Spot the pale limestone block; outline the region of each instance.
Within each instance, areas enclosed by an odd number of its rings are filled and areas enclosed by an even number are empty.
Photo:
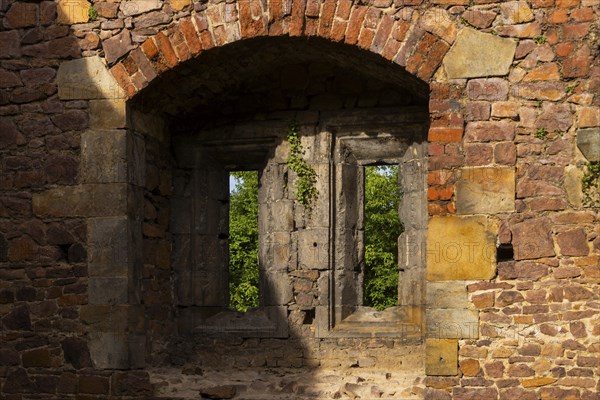
[[[508,74],[510,66],[514,57],[516,46],[516,42],[510,39],[503,38],[486,33],[482,33],[470,28],[463,28],[459,32],[453,45],[446,55],[443,61],[444,68],[449,79],[464,78],[470,78],[492,76],[503,76]]]

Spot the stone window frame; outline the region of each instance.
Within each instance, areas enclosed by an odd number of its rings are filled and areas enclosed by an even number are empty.
[[[332,138],[330,183],[341,182],[341,190],[330,189],[329,280],[326,292],[327,304],[317,306],[315,320],[315,335],[320,338],[335,337],[398,337],[411,342],[420,343],[424,337],[424,300],[426,257],[426,234],[428,217],[427,206],[427,135],[430,115],[425,107],[402,107],[401,112],[367,111],[358,115],[342,115],[323,120],[320,129],[329,133]],[[368,307],[362,307],[363,284],[359,275],[360,285],[350,284],[354,286],[350,291],[343,281],[353,282],[362,271],[353,274],[354,267],[364,249],[364,241],[361,237],[349,244],[342,241],[339,220],[341,208],[346,208],[347,204],[341,205],[344,189],[344,179],[338,175],[341,158],[353,158],[357,167],[379,164],[398,164],[403,198],[399,212],[405,231],[400,235],[398,248],[399,284],[398,307],[392,307],[380,312]],[[364,219],[364,201],[362,194],[357,196],[352,207],[358,228]],[[355,246],[358,257],[349,262],[336,256],[336,248],[343,247],[346,253],[351,246]],[[364,193],[364,174],[361,170],[353,184],[362,186],[359,192]],[[396,148],[386,153],[377,152],[385,142]],[[383,133],[373,131],[389,131]]]
[[[280,299],[287,297],[282,292],[291,292],[291,284],[281,277],[276,269],[267,264],[266,257],[261,256],[259,265],[260,297],[259,307],[245,312],[239,312],[229,308],[229,291],[228,264],[225,259],[217,260],[211,268],[218,273],[212,288],[213,305],[182,299],[180,293],[176,294],[176,303],[179,308],[178,325],[180,332],[187,334],[218,335],[265,338],[288,338],[287,306]],[[174,145],[177,160],[194,164],[191,180],[198,180],[200,165],[209,165],[213,170],[208,178],[214,182],[215,175],[219,174],[221,196],[229,197],[228,184],[229,172],[235,170],[259,170],[259,202],[265,198],[263,191],[269,189],[265,183],[266,176],[265,171],[269,168],[268,155],[273,153],[277,139],[276,135],[267,135],[256,138],[250,137],[238,138],[232,133],[219,140],[195,138],[183,135]],[[202,193],[196,181],[192,186],[189,198],[183,199],[174,194],[172,202],[172,210],[183,209],[191,210],[192,218],[198,218],[198,214],[207,215],[215,210],[199,203]],[[265,226],[260,220],[267,217],[269,208],[259,205],[259,252],[264,252]],[[174,258],[174,267],[176,274],[197,269],[197,260],[186,259],[181,264]],[[186,212],[178,213],[173,211],[173,225],[177,225],[177,219],[184,219],[190,216]],[[181,282],[189,277],[192,290],[199,285],[198,276],[180,277]],[[175,236],[173,242],[175,251],[182,247],[182,241]],[[281,283],[283,287],[275,288],[270,283],[273,279]],[[184,282],[175,283],[175,292],[180,292]],[[198,228],[197,224],[191,220],[191,229]],[[220,208],[229,210],[228,204],[223,203]],[[190,245],[189,254],[203,255],[194,252]],[[209,162],[204,164],[202,155],[206,156]],[[192,233],[189,242],[194,242]],[[274,126],[272,133],[278,132]]]

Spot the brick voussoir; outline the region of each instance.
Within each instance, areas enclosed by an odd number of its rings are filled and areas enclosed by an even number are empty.
[[[192,56],[198,55],[202,50],[202,45],[199,37],[195,27],[191,19],[185,19],[180,22],[179,28],[185,40],[189,50]]]
[[[119,85],[124,89],[126,93],[129,98],[133,97],[137,91],[131,80],[130,76],[122,62],[119,62],[109,69],[115,78]]]
[[[162,59],[163,59],[167,66],[171,68],[177,65],[179,61],[175,52],[167,35],[166,36],[164,32],[160,32],[154,36],[154,39]]]

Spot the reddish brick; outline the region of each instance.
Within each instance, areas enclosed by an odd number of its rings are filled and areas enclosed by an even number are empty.
[[[130,77],[122,63],[116,63],[110,70],[112,74],[121,87],[125,90],[127,96],[132,97],[136,92],[135,88],[131,81]]]
[[[325,38],[329,38],[331,34],[331,31],[337,3],[336,0],[325,0],[323,6],[321,14],[319,21],[318,35]]]
[[[188,47],[192,55],[196,55],[200,53],[202,49],[202,46],[194,26],[190,19],[185,19],[180,21],[179,28],[184,37]]]
[[[453,187],[449,186],[443,187],[436,186],[428,187],[428,200],[450,200],[454,192]]]
[[[344,21],[339,21],[335,20],[333,23],[330,35],[330,39],[334,41],[340,42],[344,39],[347,26],[348,23]]]
[[[305,18],[306,0],[294,0],[292,4],[292,8],[290,24],[290,36],[299,36],[303,34],[304,28]]]
[[[463,128],[430,128],[428,136],[428,140],[431,142],[459,142],[462,140]]]
[[[574,47],[575,49],[575,44],[572,42],[562,42],[564,43],[559,43],[556,47],[555,51],[557,56],[560,57],[566,57],[572,54]]]
[[[364,6],[354,6],[349,20],[348,26],[345,37],[345,43],[350,44],[356,44],[358,40],[363,23],[368,7]]]
[[[372,51],[376,53],[382,53],[382,52],[389,37],[393,26],[395,21],[394,18],[388,15],[384,15],[382,19],[374,39],[371,48]]]
[[[338,3],[336,13],[336,17],[342,20],[347,20],[349,19],[352,8],[353,2],[352,0],[343,0],[336,2]]]

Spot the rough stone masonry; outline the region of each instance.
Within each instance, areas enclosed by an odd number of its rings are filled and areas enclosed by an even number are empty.
[[[0,8],[0,397],[8,399],[384,398],[467,399],[597,399],[600,388],[600,222],[597,174],[590,173],[600,161],[600,2],[596,0],[430,0],[230,0],[1,1]],[[404,201],[398,212],[406,229],[399,239],[399,304],[380,313],[362,306],[364,240],[363,169],[372,164],[399,164]],[[260,172],[259,211],[260,307],[244,314],[228,309],[227,231],[227,171],[252,168]],[[319,197],[311,209],[301,205],[293,188],[297,177],[286,165],[290,150],[286,135],[291,119],[299,124],[305,160],[316,172]]]

